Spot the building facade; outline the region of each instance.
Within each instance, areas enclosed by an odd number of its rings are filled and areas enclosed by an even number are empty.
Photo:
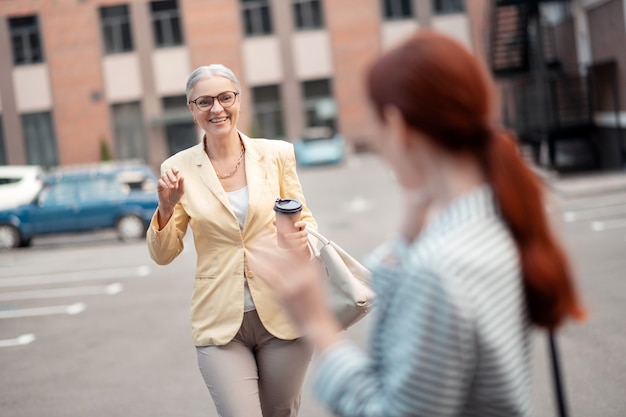
[[[626,168],[626,136],[623,131],[626,125],[626,58],[626,0],[575,0],[547,14],[548,27],[555,44],[555,56],[561,64],[562,72],[573,73],[585,77],[589,86],[589,107],[592,111],[592,120],[596,133],[592,139],[595,146],[597,168],[610,170]]]
[[[156,168],[164,158],[199,141],[200,136],[186,107],[185,82],[193,68],[217,62],[232,68],[242,82],[240,130],[252,136],[294,140],[302,135],[306,127],[326,125],[355,140],[372,134],[373,123],[368,117],[362,82],[362,71],[373,57],[419,28],[430,28],[448,33],[482,54],[485,43],[484,24],[487,0],[157,0],[3,0],[0,5],[0,164],[34,164],[49,166],[96,162],[110,155],[115,159],[141,159]]]

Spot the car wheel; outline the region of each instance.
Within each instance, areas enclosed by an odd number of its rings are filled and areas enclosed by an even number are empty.
[[[19,232],[17,228],[11,225],[5,224],[0,225],[0,250],[7,250],[15,248],[19,246],[20,242],[20,236]]]
[[[118,238],[123,241],[128,241],[137,240],[145,236],[146,228],[144,221],[139,217],[135,215],[123,215],[118,221],[116,226]]]

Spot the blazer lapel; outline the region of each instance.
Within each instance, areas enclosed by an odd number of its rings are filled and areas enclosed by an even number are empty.
[[[220,183],[216,173],[204,149],[204,139],[199,144],[195,146],[195,164],[198,169],[200,177],[205,184],[213,194],[232,215],[235,216],[228,201],[228,198],[223,188]]]
[[[264,160],[265,156],[260,152],[252,139],[240,132],[240,134],[246,150],[245,155],[245,166],[249,197],[248,211],[244,225],[244,230],[246,229],[260,204],[266,204],[267,202],[263,200],[263,192],[267,182],[267,168]]]

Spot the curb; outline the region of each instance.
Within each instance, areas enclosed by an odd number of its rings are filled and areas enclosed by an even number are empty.
[[[568,177],[560,177],[557,173],[536,169],[536,171],[551,191],[564,198],[571,198],[591,196],[619,192],[626,192],[626,171],[606,173],[594,173],[584,174]]]

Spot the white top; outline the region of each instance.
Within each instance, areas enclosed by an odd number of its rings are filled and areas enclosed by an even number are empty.
[[[243,228],[248,210],[249,193],[247,185],[241,189],[226,193],[228,197],[231,207],[239,223],[240,229],[244,229]],[[250,311],[256,309],[248,286],[247,281],[243,276],[244,286],[244,312]]]

